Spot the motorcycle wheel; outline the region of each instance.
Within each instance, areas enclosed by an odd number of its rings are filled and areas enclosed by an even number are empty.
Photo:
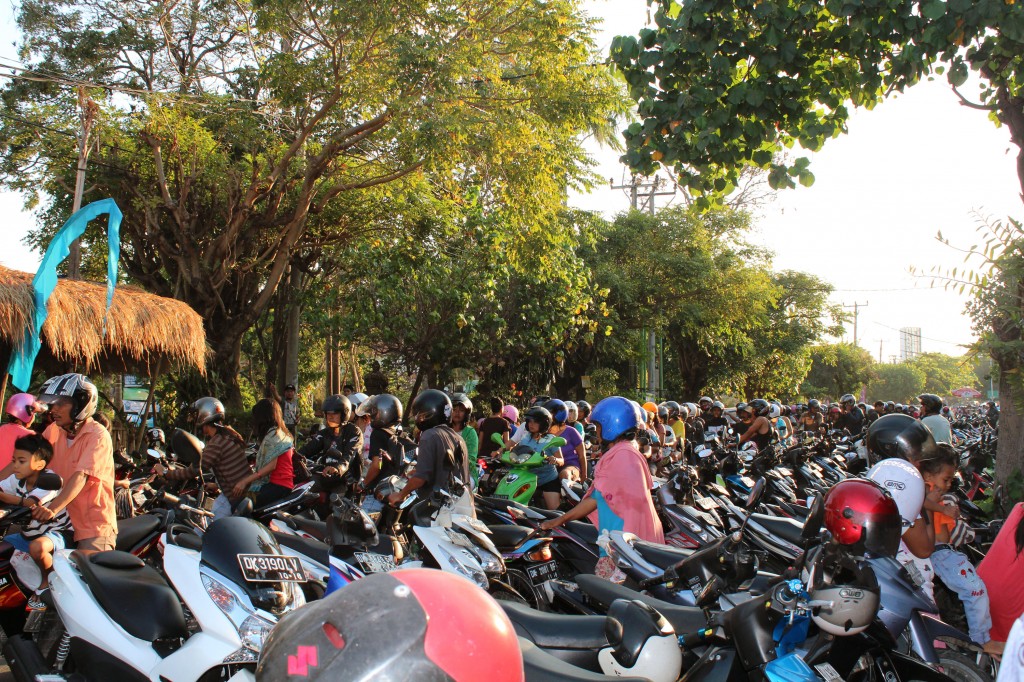
[[[991,682],[994,678],[992,674],[981,666],[971,656],[947,649],[938,652],[939,663],[948,677],[957,682]]]
[[[540,609],[539,600],[531,582],[526,574],[516,569],[507,569],[502,581],[492,581],[488,591],[495,600],[515,603],[528,606],[535,609]]]

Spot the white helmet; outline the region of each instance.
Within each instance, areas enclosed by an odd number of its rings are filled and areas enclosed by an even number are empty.
[[[867,478],[879,484],[890,493],[896,502],[905,527],[912,526],[919,517],[925,497],[925,485],[923,479],[917,469],[907,461],[895,458],[890,458],[881,461],[868,471]]]
[[[868,564],[859,562],[845,553],[838,556],[830,552],[819,550],[810,557],[811,568],[807,581],[807,588],[811,600],[822,605],[814,607],[811,613],[813,622],[823,631],[836,636],[847,636],[862,633],[875,620],[880,604],[880,590],[876,577]]]
[[[697,416],[699,413],[699,409],[697,405],[693,403],[689,402],[685,404],[688,412],[688,416]]]
[[[778,419],[782,413],[780,405],[776,403],[772,403],[770,407],[769,416],[772,419]]]
[[[679,678],[682,666],[681,650],[674,629],[662,615],[652,607],[638,600],[615,599],[608,611],[606,633],[610,646],[601,649],[598,653],[598,660],[604,675],[623,677],[640,677],[656,682],[673,682]]]
[[[354,393],[348,396],[350,402],[353,410],[369,398],[365,393],[357,392],[359,393]]]

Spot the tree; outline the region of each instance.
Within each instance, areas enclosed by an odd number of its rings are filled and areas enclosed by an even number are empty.
[[[604,127],[619,104],[616,83],[594,62],[590,26],[575,0],[497,0],[441,6],[421,0],[386,4],[324,0],[257,3],[198,0],[187,5],[139,0],[27,0],[19,6],[18,24],[25,38],[18,53],[26,65],[0,94],[6,111],[0,126],[0,177],[6,187],[24,191],[32,204],[40,191],[50,198],[43,225],[51,230],[68,215],[73,169],[68,159],[75,113],[70,92],[82,82],[99,104],[98,145],[89,171],[90,197],[114,196],[124,212],[122,264],[131,279],[152,291],[185,300],[203,315],[214,356],[210,364],[232,403],[239,400],[237,380],[242,336],[268,308],[292,268],[310,268],[328,245],[349,242],[366,229],[389,230],[421,201],[461,201],[466,187],[474,187],[487,211],[500,212],[511,239],[536,240],[568,187],[593,181],[579,135]]]
[[[984,112],[995,124],[1007,126],[1010,140],[1017,148],[1017,173],[1024,197],[1024,59],[1024,5],[1007,0],[882,0],[866,3],[837,0],[791,0],[786,2],[669,0],[657,3],[654,28],[643,29],[638,37],[622,36],[612,44],[612,60],[621,69],[638,104],[639,120],[626,130],[626,162],[638,172],[649,173],[662,163],[672,166],[685,186],[703,194],[702,206],[717,202],[734,188],[740,173],[749,165],[768,170],[772,187],[789,187],[814,181],[807,157],[782,157],[777,152],[797,145],[815,151],[846,130],[850,105],[869,107],[933,74],[944,74],[961,104]],[[951,272],[951,281],[969,286],[977,297],[972,309],[989,327],[976,327],[983,334],[979,349],[990,353],[999,367],[1001,406],[998,472],[1003,482],[1024,463],[1024,383],[1005,379],[1021,375],[1022,355],[1009,347],[1021,340],[1015,326],[1024,316],[1024,297],[1015,292],[1023,265],[1019,224],[1012,222],[992,229],[985,247],[967,250],[981,259],[980,270],[969,279]],[[982,80],[977,102],[958,91],[972,71]]]
[[[924,353],[914,358],[910,363],[923,374],[924,378],[923,392],[936,394],[948,400],[951,395],[951,391],[961,387],[977,388],[979,386],[974,373],[971,358],[965,356],[961,357],[955,357],[940,353]]]
[[[926,374],[913,363],[904,362],[896,364],[879,364],[874,367],[875,376],[868,385],[868,397],[873,402],[878,400],[908,403],[916,399],[916,397],[925,391],[926,381]]]
[[[806,379],[799,389],[806,398],[829,398],[835,400],[847,393],[858,395],[863,387],[869,383],[872,377],[874,363],[869,353],[862,348],[851,343],[835,343],[816,346],[811,351],[812,364]]]

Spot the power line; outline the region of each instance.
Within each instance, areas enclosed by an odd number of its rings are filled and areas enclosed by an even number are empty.
[[[969,344],[967,344],[947,341],[921,335],[920,339],[921,338],[936,342],[958,347],[964,347]],[[875,321],[874,324],[884,327],[893,331],[901,332],[901,330],[882,323]]]

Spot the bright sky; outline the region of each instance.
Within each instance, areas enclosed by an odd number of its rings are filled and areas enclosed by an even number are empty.
[[[939,230],[955,244],[967,247],[978,242],[976,227],[979,215],[994,219],[1023,215],[1015,167],[1015,150],[1005,129],[996,129],[982,112],[962,107],[942,80],[921,84],[871,111],[855,111],[846,136],[827,142],[821,154],[810,154],[816,181],[813,187],[782,191],[759,215],[754,239],[776,251],[776,268],[810,271],[835,285],[834,302],[850,305],[861,303],[857,341],[877,358],[881,342],[883,360],[899,353],[899,327],[921,327],[923,350],[959,354],[972,337],[969,320],[962,312],[966,299],[952,292],[929,288],[930,280],[910,276],[911,266],[927,272],[934,264],[949,268],[960,265],[961,256],[933,238]],[[0,233],[0,264],[33,272],[41,257],[20,243],[35,219],[21,210],[22,198],[0,191],[0,212],[7,217]],[[606,51],[614,34],[637,32],[647,20],[646,0],[586,0],[588,12],[605,20],[597,43]],[[589,195],[572,197],[571,204],[611,215],[628,207],[628,199],[621,191],[602,188]],[[0,3],[0,56],[14,57],[13,12],[9,1]],[[614,151],[594,149],[603,176],[621,183],[624,171]],[[852,340],[852,323],[846,340]]]

